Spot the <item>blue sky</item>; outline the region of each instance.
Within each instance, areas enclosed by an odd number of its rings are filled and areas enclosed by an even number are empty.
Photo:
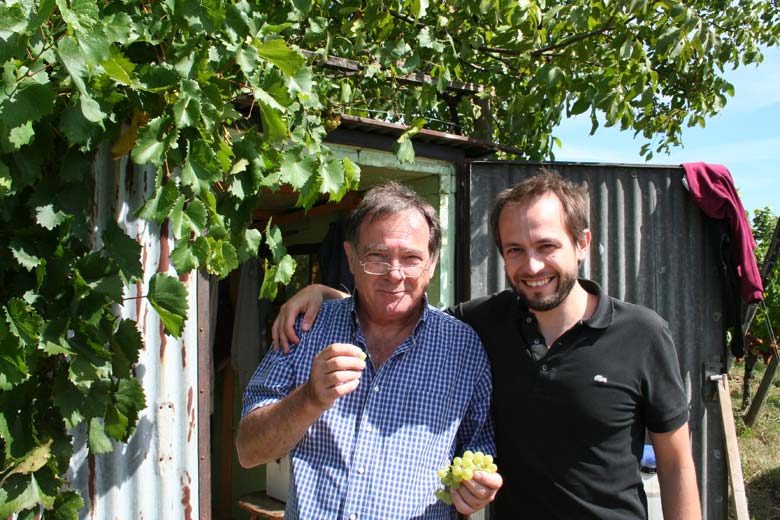
[[[764,51],[765,60],[758,66],[753,65],[726,72],[726,77],[735,86],[735,94],[717,116],[707,120],[706,127],[685,128],[683,132],[683,148],[674,149],[670,155],[657,155],[649,162],[655,164],[677,164],[697,161],[724,164],[731,173],[744,205],[752,214],[754,209],[769,206],[775,214],[780,213],[780,49],[772,48]],[[647,163],[639,154],[639,150],[644,140],[633,140],[633,132],[621,132],[617,129],[601,127],[591,137],[589,117],[568,120],[554,132],[562,141],[562,148],[555,150],[556,160],[569,161],[635,163]]]

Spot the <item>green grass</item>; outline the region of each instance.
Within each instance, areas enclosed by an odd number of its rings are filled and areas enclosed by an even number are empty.
[[[780,520],[780,386],[777,372],[774,377],[774,382],[766,399],[752,427],[745,425],[742,419],[742,402],[744,371],[744,363],[735,363],[730,374],[730,386],[740,453],[750,515],[751,519],[760,520]],[[756,365],[752,379],[752,392],[754,396],[767,366],[760,360]],[[730,518],[736,518],[732,512]]]

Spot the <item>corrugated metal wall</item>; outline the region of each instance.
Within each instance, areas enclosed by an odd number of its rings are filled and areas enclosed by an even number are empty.
[[[106,222],[111,218],[141,244],[144,281],[125,291],[126,304],[117,310],[120,316],[137,320],[144,344],[135,371],[144,388],[147,406],[140,415],[136,431],[127,444],[116,444],[114,453],[94,456],[87,456],[85,432],[81,427],[74,432],[74,454],[68,476],[74,489],[79,491],[85,502],[79,518],[107,520],[126,519],[193,519],[199,516],[198,439],[198,383],[196,278],[194,274],[179,279],[187,286],[189,297],[189,318],[184,327],[183,337],[178,339],[163,335],[160,320],[145,298],[149,278],[158,271],[176,275],[169,263],[169,253],[173,247],[173,239],[158,227],[134,218],[133,213],[153,190],[155,175],[151,169],[134,166],[125,158],[115,162],[106,149],[97,159],[94,166],[97,206],[92,209],[96,237],[100,237]]]
[[[682,183],[683,171],[680,167],[567,163],[548,163],[564,177],[586,187],[590,195],[590,224],[593,235],[590,257],[583,266],[582,276],[593,279],[613,296],[652,308],[668,321],[677,347],[682,372],[691,400],[691,431],[705,518],[715,520],[727,518],[727,479],[722,429],[718,406],[714,399],[714,383],[704,381],[704,366],[711,367],[717,372],[724,371],[724,313],[713,222],[705,217],[692,201]],[[469,214],[470,235],[470,291],[474,297],[496,292],[507,287],[501,259],[489,230],[489,215],[497,192],[534,174],[541,163],[495,162],[478,162],[471,165],[469,201],[463,201],[460,210]]]

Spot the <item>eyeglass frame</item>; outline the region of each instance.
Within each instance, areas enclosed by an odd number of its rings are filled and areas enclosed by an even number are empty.
[[[408,274],[405,270],[411,268],[416,269],[422,264],[416,264],[412,266],[395,266],[387,262],[373,261],[359,261],[359,265],[362,267],[364,273],[373,276],[384,276],[389,274],[393,270],[397,270],[401,272],[405,278],[415,279],[421,277],[424,273],[430,269],[431,265],[430,259],[424,262],[422,269],[419,274],[413,275]],[[366,267],[366,264],[378,264],[386,267],[384,273],[369,272]]]

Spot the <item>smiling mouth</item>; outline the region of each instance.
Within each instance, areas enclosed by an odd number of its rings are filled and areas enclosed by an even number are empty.
[[[524,281],[524,284],[532,288],[536,288],[544,286],[551,282],[553,279],[553,277],[549,277],[541,280],[528,280]]]

